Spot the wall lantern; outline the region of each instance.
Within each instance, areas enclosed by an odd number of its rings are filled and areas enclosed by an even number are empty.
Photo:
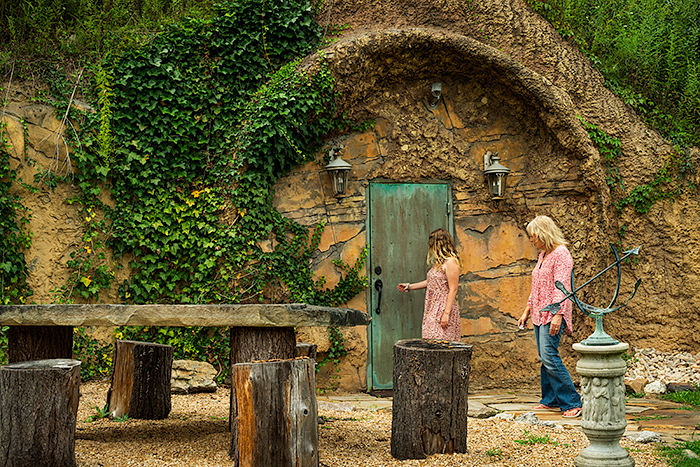
[[[332,148],[329,152],[330,161],[325,167],[329,174],[332,184],[335,198],[341,198],[345,196],[346,192],[349,173],[352,166],[347,162],[343,160],[340,154],[340,149],[336,148]]]
[[[488,184],[492,199],[497,207],[500,201],[503,199],[505,191],[507,177],[511,170],[499,163],[500,159],[497,155],[499,153],[491,153],[489,150],[484,156],[484,174]]]
[[[442,89],[442,85],[440,82],[436,82],[432,84],[431,90],[431,94],[434,99],[432,103],[429,104],[430,109],[433,110],[436,108],[441,98]]]

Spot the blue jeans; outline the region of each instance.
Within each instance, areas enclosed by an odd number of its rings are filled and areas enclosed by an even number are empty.
[[[541,368],[541,389],[542,395],[541,404],[551,407],[559,407],[563,411],[582,406],[581,398],[574,387],[572,380],[558,353],[558,347],[565,324],[563,323],[557,335],[553,336],[549,335],[550,325],[534,326],[536,342],[539,358],[542,363]]]

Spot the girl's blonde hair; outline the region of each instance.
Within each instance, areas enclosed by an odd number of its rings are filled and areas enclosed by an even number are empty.
[[[526,230],[529,236],[534,235],[543,242],[545,249],[552,250],[561,245],[566,245],[568,244],[561,230],[550,217],[542,215],[536,217],[527,225]]]
[[[427,263],[432,266],[438,266],[444,264],[445,261],[450,258],[454,258],[461,270],[461,262],[457,253],[453,239],[447,230],[441,228],[434,231],[429,235],[428,244],[428,250]]]

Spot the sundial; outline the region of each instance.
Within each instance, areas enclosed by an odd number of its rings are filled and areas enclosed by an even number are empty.
[[[615,257],[615,261],[579,287],[575,287],[574,273],[573,268],[571,274],[571,286],[572,290],[568,291],[564,285],[559,281],[555,282],[556,287],[565,294],[565,297],[561,300],[545,307],[540,311],[548,311],[555,315],[561,308],[561,303],[568,299],[575,303],[580,310],[586,315],[595,318],[596,324],[594,333],[580,343],[592,346],[613,345],[619,344],[618,340],[614,339],[604,331],[602,319],[604,315],[615,311],[627,305],[634,296],[641,282],[641,278],[637,279],[632,294],[623,304],[615,306],[618,297],[621,281],[621,262],[625,259],[632,255],[638,255],[640,247],[629,250],[623,252],[623,257],[619,256],[617,251],[611,243],[610,246]],[[617,281],[616,288],[611,301],[606,308],[600,308],[581,302],[575,293],[592,282],[613,267],[617,267]]]

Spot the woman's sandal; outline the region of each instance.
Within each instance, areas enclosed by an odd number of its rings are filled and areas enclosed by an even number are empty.
[[[559,409],[557,408],[547,406],[542,404],[538,404],[537,406],[532,407],[532,410],[542,410],[559,411]]]
[[[567,418],[576,418],[582,415],[582,408],[578,407],[577,408],[573,408],[563,412],[562,417]]]

